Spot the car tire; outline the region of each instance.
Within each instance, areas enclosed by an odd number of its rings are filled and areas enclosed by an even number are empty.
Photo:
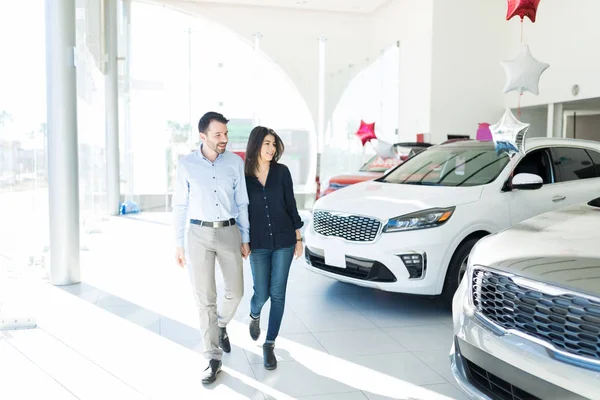
[[[462,266],[464,270],[465,264],[468,260],[468,257],[473,247],[480,239],[479,237],[475,237],[463,242],[457,249],[453,255],[449,264],[447,271],[441,296],[441,300],[445,308],[451,309],[453,297],[460,283],[460,277],[464,274],[465,270],[461,271]]]

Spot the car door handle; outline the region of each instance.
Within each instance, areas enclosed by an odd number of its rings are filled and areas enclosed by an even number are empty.
[[[552,201],[554,202],[558,202],[562,201],[566,199],[566,196],[561,195],[553,197]]]

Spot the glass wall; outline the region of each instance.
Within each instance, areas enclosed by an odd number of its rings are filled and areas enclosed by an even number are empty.
[[[46,113],[45,28],[45,5],[43,0],[22,0],[11,2],[0,2],[0,134],[0,256],[22,265],[45,266],[49,249],[47,144]],[[92,53],[94,42],[99,43],[99,14],[94,14],[92,6],[99,6],[99,2],[78,0],[76,13],[77,55],[77,77],[80,203],[82,246],[86,247],[87,237],[99,216],[105,213],[106,193],[104,103],[104,78],[98,67],[98,56]]]
[[[221,111],[230,121],[230,150],[243,152],[251,128],[260,123],[279,132],[288,147],[283,161],[290,166],[297,187],[309,183],[310,157],[306,157],[315,141],[315,124],[302,97],[280,68],[260,51],[261,35],[257,34],[254,41],[243,39],[224,27],[165,8],[134,2],[132,6],[129,123],[123,123],[127,102],[120,101],[121,133],[121,165],[122,191],[124,195],[156,195],[163,200],[156,203],[165,210],[165,200],[172,190],[176,163],[179,157],[197,148],[199,140],[196,124],[202,113],[211,110]],[[0,99],[0,255],[32,265],[43,265],[49,249],[48,226],[48,193],[45,60],[45,5],[43,0],[22,0],[0,3]],[[76,48],[78,116],[80,212],[83,250],[87,247],[89,237],[106,211],[105,86],[104,76],[100,68],[102,56],[101,1],[76,0]],[[124,87],[124,64],[120,61],[120,88]],[[161,29],[156,29],[156,20],[161,20]]]
[[[48,215],[47,208],[46,127],[44,10],[44,0],[25,0],[17,2],[0,2],[0,97],[0,254],[5,259],[21,263],[29,263],[29,257],[41,255],[47,243],[47,227]]]
[[[135,2],[132,6],[131,30],[129,123],[123,123],[127,102],[120,101],[122,193],[127,197],[143,195],[158,197],[157,209],[163,212],[173,185],[177,159],[198,147],[199,137],[196,126],[200,115],[210,110],[222,112],[230,121],[230,150],[243,153],[250,130],[257,124],[269,126],[279,132],[287,146],[283,161],[290,167],[297,188],[311,192],[314,188],[314,153],[316,137],[316,123],[298,90],[278,65],[261,51],[261,43],[273,44],[278,38],[263,37],[259,32],[252,38],[243,38],[223,26],[161,7]],[[48,233],[47,148],[45,77],[45,12],[43,0],[0,2],[0,49],[3,61],[0,66],[0,254],[14,256],[31,263],[48,254]],[[86,247],[86,235],[93,232],[97,221],[106,212],[105,85],[101,64],[100,1],[77,0],[76,33],[80,198],[82,245]],[[389,142],[395,141],[398,121],[398,49],[393,45],[356,76],[345,91],[328,123],[321,172],[321,181],[334,174],[357,170],[373,150],[368,144],[364,149],[354,134],[361,120],[376,122],[377,136]],[[309,62],[317,62],[318,38],[307,37],[305,45],[315,47],[315,57]],[[120,88],[124,88],[124,64],[120,61]],[[326,85],[332,84],[335,77],[329,76]],[[161,20],[161,29],[156,29],[156,20]]]
[[[221,111],[229,120],[230,141],[229,151],[244,152],[250,130],[258,124],[268,126],[277,131],[286,145],[286,152],[283,161],[290,167],[296,186],[300,187],[308,182],[310,143],[315,138],[314,123],[307,106],[295,87],[277,65],[260,51],[260,42],[265,39],[258,33],[252,42],[217,24],[164,8],[140,3],[133,3],[132,11],[131,98],[131,116],[132,166],[131,179],[133,183],[127,190],[129,195],[160,195],[172,192],[177,160],[199,146],[198,119],[207,111]],[[156,29],[155,20],[161,20],[161,30]]]
[[[101,24],[100,1],[77,0],[76,28],[77,64],[77,85],[79,172],[79,186],[80,218],[82,225],[82,247],[87,248],[87,234],[94,230],[99,220],[106,214],[107,184],[105,141],[106,130],[105,121],[105,78],[100,68],[102,64],[101,45]]]
[[[399,48],[395,45],[381,51],[379,57],[355,76],[350,82],[334,110],[326,136],[321,171],[321,181],[326,183],[331,176],[347,172],[356,172],[370,158],[375,154],[374,148],[369,142],[363,147],[359,139],[355,134],[359,127],[361,119],[368,123],[375,123],[376,136],[384,141],[391,143],[397,142],[397,133],[399,118]],[[335,75],[329,79],[336,79]]]

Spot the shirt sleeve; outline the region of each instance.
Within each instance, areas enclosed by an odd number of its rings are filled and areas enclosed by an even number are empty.
[[[238,166],[238,179],[234,191],[235,202],[238,209],[237,224],[240,230],[242,238],[242,243],[250,243],[250,227],[248,210],[249,200],[245,177],[243,161],[240,159]]]
[[[304,223],[299,215],[293,189],[293,182],[290,171],[286,166],[282,165],[284,199],[287,213],[292,219],[295,229],[299,229],[303,227]]]
[[[175,239],[176,247],[184,247],[184,238],[186,223],[187,212],[189,201],[189,187],[186,170],[181,160],[179,160],[177,166],[176,178],[173,196],[172,197],[173,219],[173,225],[175,233]]]

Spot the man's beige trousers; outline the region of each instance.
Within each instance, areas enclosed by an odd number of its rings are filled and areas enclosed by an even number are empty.
[[[241,254],[241,233],[236,225],[218,228],[204,227],[198,225],[190,224],[187,239],[188,239],[186,260],[198,308],[200,323],[200,329],[204,345],[204,356],[208,359],[222,359],[222,350],[219,346],[219,327],[225,327],[233,318],[243,295],[243,260]],[[218,263],[222,272],[224,283],[224,299],[221,310],[217,311],[217,296],[215,276],[215,259]]]

